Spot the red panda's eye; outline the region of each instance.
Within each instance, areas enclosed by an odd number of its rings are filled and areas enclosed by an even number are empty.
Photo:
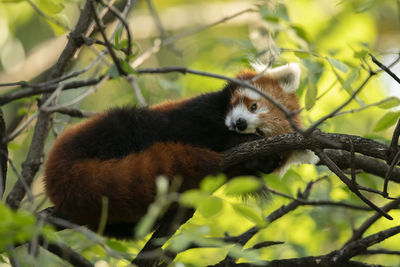
[[[251,106],[250,110],[251,112],[255,112],[257,109],[257,103],[255,103]]]

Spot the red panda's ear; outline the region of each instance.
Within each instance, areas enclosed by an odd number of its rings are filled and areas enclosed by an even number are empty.
[[[298,88],[300,80],[300,76],[301,72],[300,67],[297,63],[291,63],[289,64],[274,68],[267,68],[259,64],[251,64],[257,72],[264,72],[264,75],[269,77],[277,81],[282,88],[286,93],[294,93]]]

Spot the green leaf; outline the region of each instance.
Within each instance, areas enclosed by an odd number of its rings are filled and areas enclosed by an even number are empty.
[[[119,60],[121,67],[123,70],[124,71],[129,74],[135,74],[136,72],[130,65],[129,63],[123,60]]]
[[[352,85],[353,82],[356,81],[359,76],[360,72],[360,69],[358,68],[353,68],[349,74],[343,82],[341,82],[342,84],[343,89],[345,89],[348,94],[351,95],[355,92],[354,91]]]
[[[368,56],[369,51],[365,49],[363,49],[361,50],[353,52],[355,53],[353,54],[355,58],[360,59],[364,59],[367,54]]]
[[[126,39],[122,40],[121,40],[118,45],[119,46],[115,48],[117,49],[128,48],[128,40]]]
[[[114,79],[120,78],[119,77],[120,75],[118,70],[115,64],[113,64],[109,69],[107,72],[108,75]]]
[[[339,70],[345,73],[349,71],[349,67],[344,63],[336,59],[328,57],[327,59],[330,64]]]
[[[227,195],[242,195],[248,193],[253,192],[259,189],[261,185],[261,181],[251,177],[238,177],[229,181],[226,185],[225,191]]]
[[[293,53],[299,58],[303,59],[308,58],[310,57],[310,53],[308,52],[303,52],[297,51]]]
[[[204,217],[208,218],[214,216],[220,212],[222,210],[223,206],[223,201],[219,198],[214,196],[210,196],[199,203],[198,210]]]
[[[389,101],[386,101],[376,106],[382,109],[388,109],[399,106],[400,104],[400,99],[396,97],[391,97],[387,99]]]
[[[362,4],[361,4],[355,9],[357,13],[361,13],[370,10],[368,9],[372,9],[380,0],[370,0],[365,2],[363,1],[362,0]]]
[[[189,190],[181,194],[180,199],[180,203],[186,206],[191,207],[197,207],[199,204],[210,196],[208,193],[197,190]]]
[[[318,92],[318,89],[315,82],[310,78],[308,80],[308,88],[306,92],[305,101],[305,106],[307,110],[310,110],[315,104]]]
[[[307,42],[309,43],[310,41],[309,35],[307,33],[304,29],[303,27],[296,25],[291,25],[291,28],[296,31],[297,36],[301,38]]]
[[[108,246],[114,250],[121,252],[128,253],[130,249],[129,246],[128,246],[123,242],[118,241],[110,239],[106,239],[106,241],[105,241]]]
[[[257,224],[259,226],[264,226],[266,225],[266,221],[262,218],[261,213],[260,211],[253,208],[247,205],[243,204],[233,204],[232,206],[236,212],[253,222]]]
[[[46,12],[54,15],[60,13],[64,8],[64,6],[61,0],[38,0],[37,3],[39,8]]]
[[[374,131],[376,132],[384,130],[395,124],[398,120],[400,115],[400,111],[396,112],[389,112],[384,115],[376,124],[373,130]]]
[[[114,45],[116,49],[119,49],[120,38],[122,34],[123,26],[121,25],[117,30],[114,36]]]
[[[215,192],[215,191],[223,185],[226,181],[226,176],[222,175],[218,175],[220,176],[208,176],[201,181],[200,185],[200,189],[203,191],[211,193]]]
[[[274,22],[279,22],[280,20],[284,20],[288,22],[290,21],[290,18],[289,18],[286,6],[282,4],[278,4],[276,8],[275,9],[271,9],[265,6],[261,6],[259,10],[261,15],[263,19]]]

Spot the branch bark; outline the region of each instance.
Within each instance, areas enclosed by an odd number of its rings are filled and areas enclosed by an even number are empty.
[[[22,165],[22,177],[27,184],[30,186],[41,164],[41,159],[43,155],[44,144],[50,128],[50,114],[46,112],[40,112],[37,120],[27,158]],[[73,57],[76,52],[84,43],[81,37],[87,30],[92,20],[92,14],[90,8],[90,0],[88,0],[85,4],[77,24],[74,31],[69,35],[69,39],[67,44],[60,56],[57,62],[53,67],[47,80],[51,80],[61,76],[73,58]],[[25,189],[23,185],[20,181],[17,181],[12,191],[8,196],[6,202],[12,209],[18,209],[21,201],[25,194]],[[45,94],[42,98],[42,103],[49,97]]]

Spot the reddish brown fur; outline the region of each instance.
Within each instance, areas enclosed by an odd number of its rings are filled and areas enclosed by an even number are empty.
[[[155,110],[157,110],[163,112],[167,112],[171,110],[175,109],[182,105],[186,100],[187,99],[182,99],[184,100],[173,101],[171,100],[167,101],[151,106],[150,109]]]
[[[144,151],[136,154],[132,154],[120,160],[116,159],[102,161],[98,159],[74,160],[69,157],[67,152],[62,150],[62,143],[85,129],[88,124],[82,124],[67,131],[51,151],[45,170],[45,178],[47,194],[62,214],[75,222],[92,225],[96,225],[101,212],[101,197],[107,197],[109,205],[108,216],[108,222],[130,222],[139,220],[145,213],[148,207],[152,202],[156,193],[155,180],[161,173],[171,179],[177,174],[183,177],[181,191],[196,187],[201,179],[208,174],[216,172],[222,155],[207,149],[194,147],[187,145],[172,143],[157,143]],[[76,201],[63,201],[65,195]],[[132,173],[136,178],[132,180]],[[186,165],[185,169],[179,168]]]
[[[172,180],[176,175],[183,177],[180,190],[184,190],[197,187],[200,181],[204,176],[218,171],[222,154],[209,149],[196,147],[179,143],[157,142],[140,152],[130,154],[120,159],[101,160],[96,158],[76,158],[76,148],[69,146],[71,140],[78,139],[80,135],[102,120],[104,115],[98,115],[90,120],[66,130],[57,140],[50,153],[45,168],[45,176],[46,192],[59,211],[70,220],[83,224],[89,224],[92,228],[97,226],[101,211],[101,198],[108,197],[108,223],[119,222],[137,222],[146,212],[148,207],[154,199],[156,189],[155,180],[162,173]],[[254,83],[291,110],[298,110],[297,100],[294,94],[287,94],[282,90],[277,82],[267,77],[262,77]],[[270,111],[265,118],[265,124],[271,125],[275,129],[274,135],[293,131],[282,113],[270,103],[265,102]],[[150,110],[159,111],[166,113],[180,107],[186,100],[175,102],[167,102],[151,107]],[[250,71],[242,71],[237,78],[249,80],[258,74]],[[240,165],[238,169],[233,169],[232,173],[240,174]],[[300,124],[299,116],[295,116],[295,122]]]

